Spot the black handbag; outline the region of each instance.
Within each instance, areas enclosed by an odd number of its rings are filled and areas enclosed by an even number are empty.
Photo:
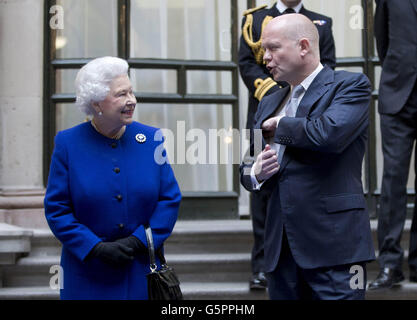
[[[161,267],[158,271],[155,256],[155,251],[151,228],[148,225],[145,229],[148,244],[148,248],[150,260],[150,272],[147,276],[148,288],[148,296],[149,300],[182,300],[183,296],[180,287],[180,283],[173,269],[168,266],[162,251],[162,247],[156,252],[161,263]]]

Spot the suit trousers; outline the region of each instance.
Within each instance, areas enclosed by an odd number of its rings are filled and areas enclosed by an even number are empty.
[[[407,209],[407,185],[410,163],[414,144],[417,137],[417,81],[412,92],[404,107],[397,114],[381,114],[380,118],[383,156],[384,163],[382,185],[381,190],[380,209],[378,215],[378,231],[379,263],[381,268],[388,267],[402,271],[403,251],[401,244],[401,238],[405,222]],[[417,268],[417,207],[415,202],[411,231],[409,247],[409,264],[411,268]],[[417,173],[417,155],[414,164]],[[417,185],[415,180],[415,187],[417,190]]]
[[[360,263],[311,269],[303,269],[298,266],[292,254],[284,228],[282,247],[278,263],[276,269],[272,272],[267,274],[269,296],[271,300],[365,300],[366,275],[366,263]]]
[[[253,238],[254,240],[252,249],[251,260],[252,272],[253,274],[266,271],[264,269],[264,239],[265,225],[267,210],[267,206],[269,194],[265,189],[261,189],[259,192],[251,193],[250,196],[250,202],[251,214],[253,233]]]

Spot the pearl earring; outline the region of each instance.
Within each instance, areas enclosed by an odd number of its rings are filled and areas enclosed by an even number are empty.
[[[100,116],[103,114],[100,110],[98,113],[99,117]]]

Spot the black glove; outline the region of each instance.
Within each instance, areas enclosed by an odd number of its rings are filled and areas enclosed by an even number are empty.
[[[109,264],[116,267],[126,264],[134,259],[133,254],[134,254],[134,250],[125,245],[121,243],[113,242],[100,242],[93,248],[89,256],[96,257]]]
[[[143,254],[149,253],[147,248],[139,239],[134,236],[130,236],[128,237],[119,239],[114,242],[119,243],[124,245],[134,250],[134,255]]]

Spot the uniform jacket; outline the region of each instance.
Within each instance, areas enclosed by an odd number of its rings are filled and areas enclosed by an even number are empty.
[[[326,66],[315,78],[301,100],[294,118],[286,117],[282,118],[275,133],[274,142],[287,145],[279,171],[261,186],[269,192],[265,230],[265,264],[266,272],[272,272],[276,267],[280,253],[283,228],[285,226],[290,248],[297,264],[306,269],[339,265],[371,260],[375,258],[371,234],[369,217],[362,188],[361,173],[368,127],[368,107],[370,100],[370,84],[365,75],[333,70]],[[263,98],[255,117],[255,128],[260,129],[262,123],[274,113],[289,91],[287,87]],[[252,164],[245,161],[241,166],[241,182],[247,190],[254,191],[250,176],[244,173]]]
[[[159,248],[171,233],[177,218],[181,194],[172,170],[168,163],[154,160],[164,158],[162,141],[153,141],[157,129],[135,122],[127,126],[124,135],[118,140],[110,139],[100,134],[87,122],[58,133],[55,139],[55,147],[52,157],[48,183],[44,202],[46,218],[51,230],[63,245],[61,260],[64,276],[64,285],[61,295],[61,299],[147,299],[146,275],[149,271],[149,260],[147,255],[140,256],[126,266],[116,268],[104,263],[97,258],[86,258],[93,247],[100,241],[111,241],[131,235],[135,236],[147,246],[144,225],[148,224],[152,227],[155,246]],[[146,141],[140,144],[136,139],[136,135],[141,133],[146,137]]]
[[[387,0],[377,0],[374,23],[375,34],[378,54],[383,67],[382,70],[379,89],[379,100],[378,109],[381,114],[394,114],[398,112],[402,109],[409,97],[415,85],[417,77],[417,0],[405,0],[401,1]]]
[[[252,50],[248,45],[242,36],[240,40],[239,53],[239,68],[242,79],[249,91],[249,102],[246,128],[249,129],[253,128],[254,114],[255,116],[259,101],[254,97],[255,89],[254,81],[259,78],[263,80],[271,76],[269,72],[266,68],[265,64],[257,64]],[[303,5],[299,13],[306,16],[314,22],[319,32],[320,40],[319,44],[320,50],[321,64],[334,68],[336,64],[335,49],[334,41],[332,33],[332,18],[307,10]],[[266,16],[275,17],[281,15],[275,4],[272,7],[259,10],[252,13],[253,17],[253,23],[252,32],[254,41],[258,41],[261,37],[262,24]],[[274,86],[266,93],[267,95],[278,90],[278,86]],[[242,21],[242,28],[246,21],[246,16]]]

